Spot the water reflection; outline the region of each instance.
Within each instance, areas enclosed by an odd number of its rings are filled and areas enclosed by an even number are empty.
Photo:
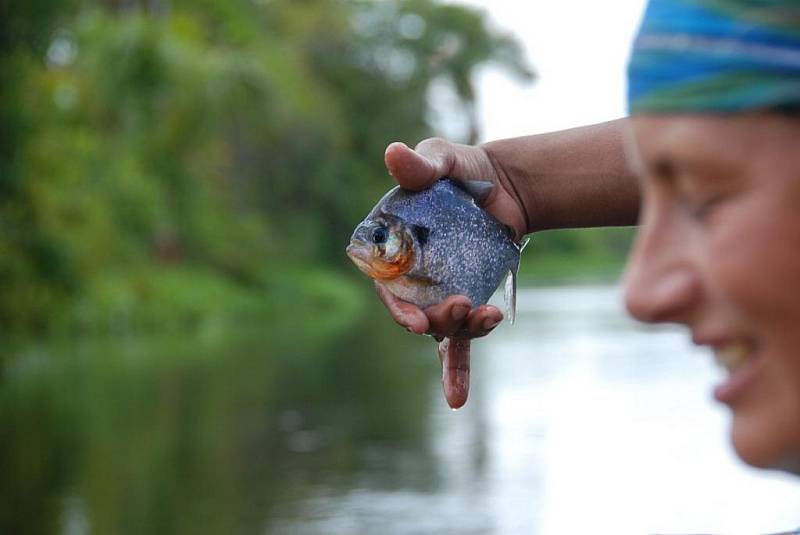
[[[256,333],[239,341],[123,340],[30,348],[3,369],[0,409],[3,424],[0,456],[0,533],[118,533],[389,534],[444,533],[472,534],[563,533],[766,533],[800,525],[800,483],[779,475],[761,475],[739,466],[727,448],[725,412],[711,404],[708,392],[717,374],[707,357],[691,347],[678,330],[645,328],[628,321],[619,309],[617,291],[607,286],[523,290],[517,323],[476,344],[473,359],[473,390],[468,405],[458,413],[447,409],[440,392],[432,341],[402,333],[377,309],[344,334],[310,332],[288,339]]]
[[[340,494],[324,489],[294,509],[296,517],[276,518],[269,526],[276,533],[331,534],[366,533],[419,534],[427,533],[508,534],[551,533],[768,533],[800,525],[800,484],[787,476],[754,472],[742,466],[728,449],[726,412],[712,404],[708,391],[719,376],[709,357],[691,346],[680,329],[643,327],[629,320],[622,311],[616,287],[576,287],[525,290],[520,297],[519,323],[476,345],[473,360],[473,391],[467,407],[455,413],[447,410],[434,381],[428,447],[435,460],[436,489],[417,486],[412,477],[405,485],[378,488],[368,482]],[[384,462],[394,462],[391,453]]]
[[[374,329],[377,320],[366,320],[342,336],[315,336],[313,332],[282,340],[257,333],[234,342],[219,340],[211,344],[185,339],[91,341],[77,346],[52,344],[27,349],[3,367],[0,412],[3,423],[0,459],[0,533],[261,533],[275,504],[301,500],[320,484],[347,489],[366,445],[393,444],[417,452],[416,462],[425,462],[423,443],[427,408],[431,403],[426,379],[436,367],[427,361],[402,358],[419,353],[418,340],[392,328],[388,333]]]

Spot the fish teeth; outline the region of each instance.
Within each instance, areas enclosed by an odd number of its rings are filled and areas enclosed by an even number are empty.
[[[714,353],[715,359],[717,363],[731,373],[745,362],[749,357],[752,352],[752,345],[740,341],[731,343],[715,348]]]

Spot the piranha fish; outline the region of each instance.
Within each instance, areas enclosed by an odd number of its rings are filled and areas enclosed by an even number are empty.
[[[345,251],[357,267],[368,276],[379,281],[396,296],[423,308],[439,303],[450,295],[466,295],[475,307],[485,304],[506,275],[505,297],[508,317],[512,324],[515,316],[516,280],[522,247],[513,240],[513,231],[477,205],[494,186],[491,182],[441,179],[428,189],[415,192],[396,187],[387,193],[356,228]]]

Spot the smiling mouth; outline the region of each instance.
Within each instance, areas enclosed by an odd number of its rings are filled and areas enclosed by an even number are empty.
[[[719,365],[727,371],[727,378],[714,389],[714,396],[717,400],[730,406],[734,406],[757,378],[764,363],[764,359],[759,356],[764,353],[760,351],[756,341],[739,339],[734,341],[712,346],[715,360]]]
[[[737,341],[721,345],[713,348],[715,361],[730,374],[732,374],[750,360],[755,350],[755,344],[743,341]]]

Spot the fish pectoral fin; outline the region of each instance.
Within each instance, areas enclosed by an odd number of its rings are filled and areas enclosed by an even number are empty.
[[[494,182],[481,180],[464,180],[458,179],[454,181],[457,184],[475,200],[478,205],[482,205],[489,195],[495,186]]]

